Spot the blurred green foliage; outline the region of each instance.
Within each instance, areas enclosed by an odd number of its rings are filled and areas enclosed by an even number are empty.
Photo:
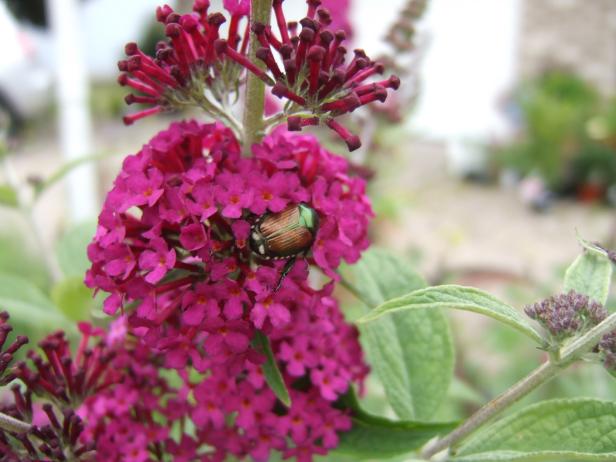
[[[535,80],[524,83],[514,94],[512,103],[520,114],[522,126],[515,140],[506,145],[495,148],[498,162],[503,166],[514,169],[522,175],[538,174],[553,191],[560,193],[583,193],[583,187],[594,184],[601,192],[611,185],[616,184],[616,99],[607,101],[601,97],[594,87],[577,76],[561,71],[549,71]]]
[[[156,56],[156,46],[159,41],[165,41],[167,38],[164,32],[164,27],[158,22],[153,20],[149,21],[142,34],[138,42],[143,52],[147,55],[152,56]]]
[[[0,231],[0,273],[26,278],[35,286],[42,290],[47,290],[50,284],[50,280],[43,263],[25,237],[27,235],[15,219],[15,222],[9,221],[10,228],[6,228]]]
[[[97,118],[105,120],[122,117],[121,116],[125,108],[124,97],[127,91],[114,81],[112,82],[96,82],[92,84],[90,100],[92,114]]]
[[[54,253],[62,273],[60,278],[54,281],[46,265],[35,248],[34,243],[28,240],[29,231],[16,220],[0,235],[0,311],[5,310],[9,312],[15,332],[28,336],[33,344],[50,333],[59,329],[64,329],[70,334],[76,332],[75,321],[91,319],[92,315],[101,311],[102,297],[94,298],[91,290],[84,285],[83,278],[87,266],[86,245],[94,233],[94,223],[80,224],[69,229],[63,234],[55,245]],[[2,210],[3,217],[10,216],[10,212]]]
[[[98,119],[102,120],[115,119],[120,119],[127,106],[126,106],[124,99],[127,93],[126,89],[122,87],[113,79],[109,81],[104,80],[92,82],[90,97],[90,102],[92,114]],[[160,40],[165,40],[164,29],[161,24],[155,21],[149,21],[138,41],[141,49],[145,54],[152,56],[156,56],[156,45]],[[123,55],[123,50],[119,49],[118,54],[119,57]]]

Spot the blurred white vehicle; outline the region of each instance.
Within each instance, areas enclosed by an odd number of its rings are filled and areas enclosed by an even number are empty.
[[[53,95],[51,90],[52,82],[52,74],[42,63],[39,59],[36,43],[26,30],[20,26],[7,7],[4,2],[0,1],[0,40],[2,57],[0,61],[0,112],[7,114],[14,130],[23,120],[32,116],[39,112],[48,105]]]

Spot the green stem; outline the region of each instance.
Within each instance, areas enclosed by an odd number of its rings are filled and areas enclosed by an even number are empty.
[[[248,73],[245,98],[245,103],[243,120],[244,130],[244,155],[250,155],[252,144],[259,142],[263,135],[263,118],[265,99],[265,83],[252,73]],[[257,22],[269,25],[272,6],[272,0],[251,0],[251,23]],[[250,42],[249,59],[261,67],[266,67],[256,57],[256,53],[260,45],[254,33],[250,31]]]
[[[30,425],[3,413],[0,412],[0,428],[6,431],[19,434],[24,433],[30,430],[31,426]]]
[[[604,335],[616,329],[616,312],[592,329],[562,348],[560,352],[559,359],[547,361],[502,394],[486,404],[456,429],[441,439],[427,446],[422,452],[423,458],[427,460],[446,449],[453,447],[464,439],[507,409],[512,405],[528,394],[553,378],[595,347]]]
[[[197,103],[204,111],[208,113],[215,118],[222,119],[234,130],[237,136],[242,137],[242,128],[240,124],[231,113],[231,112],[209,100],[206,96],[202,95],[197,98]]]

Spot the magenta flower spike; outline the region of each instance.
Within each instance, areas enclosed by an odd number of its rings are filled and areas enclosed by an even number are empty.
[[[97,439],[99,453],[113,461],[129,450],[137,460],[154,449],[152,437],[160,438],[164,427],[157,427],[148,419],[157,409],[158,396],[136,416],[130,410],[135,406],[143,406],[143,386],[151,387],[156,367],[142,384],[133,355],[145,364],[155,359],[162,367],[175,370],[184,379],[184,391],[171,391],[174,406],[162,407],[170,420],[190,417],[199,428],[197,435],[163,443],[159,450],[189,459],[205,445],[212,448],[211,461],[230,455],[266,461],[273,450],[309,458],[337,445],[337,433],[351,428],[348,412],[333,408],[332,403],[349,390],[351,383],[361,384],[367,373],[356,329],[346,323],[332,293],[341,261],[354,262],[368,245],[367,226],[372,215],[363,180],[350,176],[348,161],[323,149],[314,137],[287,132],[282,127],[253,147],[253,157],[241,157],[239,143],[232,132],[220,123],[203,125],[196,122],[181,122],[156,135],[138,154],[127,157],[101,212],[96,235],[87,252],[93,264],[86,277],[87,286],[108,292],[104,310],[111,315],[122,312],[120,327],[111,327],[108,344],[115,345],[111,376],[118,383],[88,399],[83,412],[89,423],[86,433]],[[256,218],[303,202],[318,213],[320,223],[311,252],[305,260],[298,261],[276,289],[284,261],[255,259],[248,242]],[[306,380],[306,388],[291,391],[292,407],[281,413],[279,401],[265,382],[260,368],[264,358],[251,344],[257,330],[267,335],[286,384]],[[312,288],[308,280],[309,265],[318,267],[333,280],[321,289]],[[208,377],[194,383],[187,371],[194,369]],[[146,435],[139,440],[122,436],[137,433]],[[128,346],[128,333],[137,345]]]

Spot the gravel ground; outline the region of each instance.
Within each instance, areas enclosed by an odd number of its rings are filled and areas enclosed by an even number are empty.
[[[490,272],[495,280],[502,276],[548,284],[558,273],[559,269],[569,264],[581,250],[575,233],[589,240],[607,242],[616,216],[616,210],[595,205],[585,205],[572,201],[559,201],[546,213],[534,212],[522,203],[515,191],[498,188],[494,186],[455,181],[446,173],[446,157],[440,144],[415,142],[400,150],[394,168],[383,171],[376,187],[385,194],[401,197],[406,206],[401,207],[399,216],[395,220],[383,222],[376,240],[405,254],[418,253],[420,269],[431,279],[437,279],[445,272],[460,270],[476,274]]]

